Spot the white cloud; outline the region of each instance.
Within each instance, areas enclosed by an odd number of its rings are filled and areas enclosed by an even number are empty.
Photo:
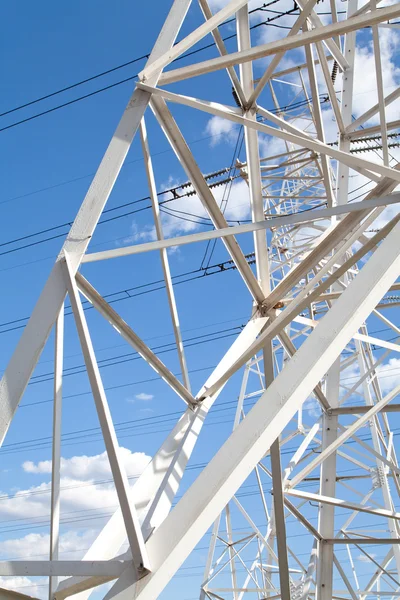
[[[318,418],[320,417],[322,413],[321,408],[319,403],[315,398],[311,397],[305,401],[303,405],[303,409],[307,412],[309,416],[314,418]]]
[[[87,481],[88,480],[103,479],[111,476],[111,472],[106,451],[98,455],[92,456],[82,455],[69,458],[70,459],[61,458],[61,477]],[[133,453],[128,449],[120,447],[120,454],[128,476],[133,476],[142,472],[149,460],[149,457],[143,453]],[[51,460],[37,462],[27,461],[22,465],[25,472],[38,474],[51,473]]]
[[[217,12],[219,10],[228,4],[230,0],[209,0],[208,2],[209,6],[213,13]],[[259,0],[249,0],[249,1],[248,5],[250,10],[259,6],[260,5]]]
[[[148,401],[153,399],[154,397],[154,395],[142,392],[136,395],[135,396],[136,399],[144,401]]]
[[[48,558],[50,538],[50,534],[30,533],[23,537],[19,538],[5,540],[0,542],[0,554],[3,560],[9,560],[23,558],[28,559],[33,558],[42,559]],[[59,548],[60,558],[63,559],[63,554],[69,554],[64,558],[70,560],[80,559],[84,554],[94,539],[96,534],[95,530],[89,530],[82,532],[72,531],[72,530],[60,535],[59,542]]]
[[[359,554],[356,558],[358,561],[368,563],[366,562],[371,562],[371,561],[369,557],[368,557],[363,554]],[[369,556],[371,557],[371,559],[375,559],[377,555],[375,553],[371,553]]]
[[[388,362],[384,364],[377,367],[379,383],[384,394],[385,394],[391,391],[400,384],[400,358],[391,358]]]
[[[93,517],[97,515],[106,518],[111,515],[118,505],[118,499],[112,482],[110,469],[105,452],[94,456],[77,456],[67,459],[62,459],[61,470],[61,518],[67,515],[67,524],[62,525],[68,529],[60,534],[60,558],[73,559],[81,558],[96,536],[96,526],[100,527],[102,523],[100,519],[93,522]],[[17,519],[22,527],[35,526],[35,521],[41,524],[44,520],[49,519],[50,509],[50,493],[51,486],[49,482],[43,482],[37,485],[8,494],[1,492],[2,500],[0,504],[0,520],[10,522]],[[47,557],[49,549],[49,535],[45,533],[29,532],[24,537],[0,540],[0,558],[5,559]],[[20,577],[0,577],[0,587],[19,590],[28,595],[41,598],[47,596],[47,579]],[[121,454],[131,485],[149,462],[150,457],[140,452],[133,453],[129,449],[121,448]],[[51,461],[41,461],[37,463],[28,461],[22,464],[24,472],[39,475],[48,475],[51,471]],[[96,481],[105,482],[93,485]]]
[[[372,40],[363,46],[358,46],[355,58],[354,100],[353,111],[356,117],[359,116],[378,102],[377,89],[377,85],[375,75],[375,64]],[[400,38],[397,32],[388,28],[380,28],[379,33],[383,79],[383,87],[386,95],[399,85],[400,81],[400,69],[395,60],[398,50]],[[387,121],[398,118],[398,110],[397,103],[394,102],[386,108]],[[379,115],[375,115],[368,123],[375,124],[379,122]]]
[[[380,386],[383,394],[386,394],[393,390],[396,386],[400,385],[400,358],[391,358],[388,362],[378,365],[376,369]],[[361,376],[358,364],[357,362],[343,370],[341,377],[343,384],[348,388],[352,388],[357,383]],[[358,392],[362,393],[361,383],[357,389]],[[344,395],[348,392],[344,389],[340,395]],[[347,402],[351,402],[352,398],[349,398]]]
[[[106,454],[102,453],[96,456],[76,456],[69,459],[62,459],[61,472],[61,505],[62,513],[72,511],[83,511],[116,507],[118,503]],[[25,519],[27,515],[31,518],[48,516],[50,507],[50,493],[51,485],[49,481],[10,493],[0,492],[2,499],[0,506],[0,520]],[[121,456],[131,483],[143,470],[151,458],[143,453],[133,453],[125,448],[121,448]],[[40,475],[48,475],[51,471],[51,461],[41,461],[37,463],[28,461],[23,464],[24,472]],[[82,527],[86,526],[83,522],[79,522]]]
[[[122,242],[125,244],[130,244],[133,242],[137,242],[152,241],[156,240],[156,232],[154,226],[150,225],[146,225],[140,228],[136,222],[132,220],[131,227],[131,234],[123,239]],[[115,243],[117,247],[121,246],[119,238]]]
[[[214,146],[222,142],[232,143],[236,141],[237,137],[238,128],[236,124],[231,121],[227,119],[222,118],[218,116],[214,116],[209,119],[205,130],[208,135],[213,136],[210,141],[211,146]]]
[[[8,589],[20,592],[28,596],[35,598],[44,598],[48,596],[48,578],[37,579],[33,580],[23,576],[21,577],[0,577],[0,588]]]
[[[162,224],[164,236],[169,238],[181,233],[188,233],[196,230],[208,221],[208,214],[196,193],[192,195],[182,197],[164,205],[167,212],[162,212]],[[218,205],[223,207],[224,215],[228,222],[232,221],[236,224],[248,218],[250,213],[249,200],[249,192],[247,183],[243,180],[239,180],[232,183],[225,203],[226,184],[215,188],[211,190]],[[139,233],[141,239],[154,239],[154,227],[146,224]],[[166,189],[174,187],[180,183],[170,178],[163,187]],[[172,199],[173,195],[170,193],[163,198],[166,200]],[[193,188],[189,187],[185,190],[193,193]]]

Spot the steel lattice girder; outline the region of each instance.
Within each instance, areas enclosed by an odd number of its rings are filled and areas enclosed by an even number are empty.
[[[248,591],[287,600],[307,599],[330,600],[335,592],[333,572],[338,572],[348,598],[366,598],[378,583],[400,589],[400,533],[388,476],[393,477],[396,494],[400,494],[397,462],[386,411],[396,411],[397,388],[383,397],[377,376],[379,366],[390,352],[399,352],[400,345],[369,336],[365,323],[372,312],[387,321],[399,335],[400,330],[376,311],[400,274],[399,217],[395,217],[370,239],[365,234],[387,205],[398,203],[399,168],[390,164],[385,108],[398,97],[398,90],[384,96],[378,25],[400,16],[400,3],[378,9],[374,0],[357,10],[357,0],[349,0],[348,18],[339,22],[334,8],[329,25],[321,23],[312,0],[298,2],[300,13],[287,37],[266,44],[251,45],[247,1],[233,0],[213,15],[206,0],[199,1],[206,20],[177,44],[176,39],[191,4],[190,0],[174,0],[166,21],[18,345],[0,383],[0,438],[2,442],[53,326],[56,332],[56,343],[50,561],[0,561],[0,574],[49,575],[51,596],[60,599],[76,594],[83,600],[100,584],[116,580],[105,598],[156,599],[214,521],[211,545],[201,592],[202,597],[241,597]],[[64,300],[69,294],[120,505],[81,561],[58,561],[60,453]],[[251,318],[197,394],[192,395],[166,248],[220,237],[254,305]],[[79,294],[89,299],[100,313],[185,402],[188,407],[131,490],[119,457],[118,443]],[[83,263],[159,250],[182,376],[182,384],[78,271]],[[248,182],[252,223],[230,228],[168,105],[178,103],[242,125],[245,133],[246,161],[240,165],[242,177]],[[140,134],[158,241],[89,254],[88,245],[138,129]],[[144,118],[150,107],[214,226],[214,231],[164,239],[152,162]],[[233,373],[246,366],[233,433],[171,511],[172,504],[206,416]],[[356,32],[368,26],[372,31],[379,103],[354,121],[351,110]],[[379,483],[360,501],[336,498],[338,455],[359,464],[342,446],[350,437],[374,458]],[[373,542],[391,546],[390,552],[377,561],[362,549],[378,570],[365,590],[355,588],[335,554],[335,543],[359,546]],[[238,98],[239,108],[172,92],[160,86],[189,80],[225,68]],[[298,66],[303,107],[293,118],[280,107],[274,87],[277,67],[285,52],[304,47],[307,63]],[[388,537],[356,537],[349,528],[352,518],[337,532],[335,525],[335,506],[345,506],[358,513],[388,518]],[[382,161],[364,160],[350,151],[353,131],[378,113],[383,155]],[[306,529],[312,541],[307,565],[297,558],[302,577],[295,579],[287,557],[296,555],[288,545],[287,518],[290,512]],[[234,494],[251,474],[255,472],[265,511],[265,536]],[[315,65],[320,64],[339,133],[338,149],[326,143]],[[163,70],[211,32],[219,57],[173,70]],[[231,587],[216,584],[218,560],[213,563],[222,512],[225,516],[228,557],[224,567],[229,573]],[[375,186],[359,203],[347,206],[350,170],[366,177]],[[236,14],[238,51],[228,54],[217,27]],[[299,444],[289,463],[280,463],[286,428],[297,414],[298,427],[292,436]],[[307,430],[302,423],[302,405],[314,394],[324,411]],[[241,540],[233,540],[231,503],[248,523],[251,533]],[[284,142],[284,152],[262,158],[259,141],[260,133]],[[259,398],[245,417],[246,387],[252,370],[259,377]],[[361,387],[360,414],[350,426],[339,421],[352,408],[345,401]],[[242,250],[239,234],[253,232],[255,255],[255,273]],[[343,74],[342,104],[338,103],[328,67],[330,59]],[[314,526],[294,498],[318,502],[318,526]],[[357,361],[359,376],[343,397],[343,371]],[[296,486],[314,472],[320,487],[318,494],[299,491]],[[256,86],[254,82],[253,61],[268,56],[273,58]],[[271,477],[274,511],[265,498],[259,472]],[[268,87],[277,107],[276,113],[262,108],[263,91]],[[355,433],[366,423],[371,424],[372,446],[368,446]],[[309,457],[309,446],[322,428],[321,455]],[[382,490],[383,504],[367,505],[378,486]],[[243,557],[255,541],[258,545],[250,567]],[[240,559],[247,573],[242,587],[235,566]],[[375,361],[371,343],[387,350]],[[129,540],[128,552],[118,555],[125,538]],[[394,577],[387,567],[393,557],[397,572]],[[301,129],[295,122],[300,118],[309,123]],[[71,576],[59,583],[57,576]],[[338,164],[335,178],[332,161]],[[271,468],[263,460],[270,456]]]

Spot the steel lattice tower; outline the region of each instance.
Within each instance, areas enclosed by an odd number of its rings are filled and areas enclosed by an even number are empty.
[[[207,531],[212,533],[200,598],[241,600],[243,596],[284,600],[398,598],[400,589],[399,468],[390,420],[400,407],[395,401],[400,388],[381,389],[379,371],[400,348],[398,343],[369,335],[370,318],[381,320],[399,336],[399,327],[384,314],[400,284],[400,214],[385,220],[385,207],[399,203],[400,171],[390,153],[390,136],[400,122],[388,120],[387,111],[400,95],[400,87],[384,96],[379,28],[400,17],[400,3],[382,7],[375,0],[358,7],[357,0],[348,0],[346,19],[338,20],[334,1],[323,23],[317,14],[317,0],[295,0],[299,13],[286,37],[256,46],[250,35],[248,2],[233,0],[213,15],[207,0],[198,0],[205,20],[176,44],[192,0],[174,0],[167,18],[40,297],[0,384],[0,439],[5,436],[51,331],[55,329],[54,405],[50,561],[0,561],[0,575],[50,576],[50,598],[76,597],[83,600],[101,584],[113,582],[105,598],[156,600]],[[120,505],[81,561],[58,560],[61,410],[63,361],[64,301],[69,297]],[[197,394],[192,393],[167,253],[167,248],[214,239],[222,241],[239,278],[248,291],[248,322]],[[180,418],[134,486],[130,485],[120,457],[117,439],[81,299],[85,297],[185,403]],[[159,252],[182,375],[180,381],[83,276],[85,264],[146,252]],[[175,103],[243,126],[246,158],[236,167],[248,185],[252,223],[229,226],[172,113]],[[140,136],[157,240],[91,253],[89,244],[135,135]],[[145,120],[151,110],[213,224],[213,230],[165,239]],[[173,503],[203,424],[227,382],[240,370],[243,377],[232,433],[174,507]],[[370,37],[373,46],[378,103],[354,120],[353,116],[354,72],[357,32]],[[171,63],[211,33],[218,56],[176,68]],[[226,71],[237,105],[218,104],[206,76]],[[237,51],[228,53],[218,27],[231,17],[236,19]],[[358,202],[351,203],[349,184],[354,174],[361,174],[371,185]],[[322,98],[330,105],[338,139],[326,141]],[[360,584],[353,552],[361,553],[372,567],[369,582]],[[301,48],[305,61],[280,71],[278,67],[287,52]],[[254,265],[250,265],[240,242],[246,232],[254,238]],[[191,97],[191,80],[204,77],[204,99]],[[380,149],[373,161],[358,152],[369,149],[371,136]],[[276,150],[263,154],[261,140],[276,141]],[[255,496],[260,507],[261,525],[251,514]],[[290,102],[283,96],[278,80],[291,87]],[[297,553],[290,540],[301,535],[303,552]],[[276,110],[266,110],[263,99],[268,95]],[[260,73],[259,58],[268,58]],[[130,549],[120,553],[126,538]],[[247,506],[249,489],[253,499]]]

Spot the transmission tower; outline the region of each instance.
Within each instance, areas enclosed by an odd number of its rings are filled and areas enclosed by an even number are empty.
[[[204,19],[177,43],[182,24],[195,18],[190,0],[174,0],[167,18],[40,297],[0,384],[0,440],[5,436],[51,331],[55,328],[54,403],[50,559],[43,561],[1,561],[0,575],[49,576],[49,597],[58,600],[72,596],[84,600],[101,585],[108,583],[107,600],[156,600],[201,540],[210,541],[200,598],[219,599],[345,600],[398,599],[400,587],[399,473],[394,432],[389,424],[400,408],[396,401],[400,386],[383,386],[381,376],[399,350],[400,328],[383,312],[396,304],[400,266],[400,215],[384,211],[399,202],[400,170],[390,154],[400,122],[388,120],[388,109],[400,95],[399,87],[385,96],[380,43],[382,28],[396,27],[400,3],[380,8],[374,0],[358,7],[357,0],[348,0],[345,17],[339,20],[334,2],[325,8],[322,22],[316,0],[295,0],[293,24],[285,36],[262,44],[251,35],[249,6],[244,0],[231,0],[213,14],[207,0],[198,0]],[[64,305],[69,297],[120,506],[80,561],[58,560]],[[83,296],[183,401],[181,417],[136,482],[130,486],[121,458],[117,439],[82,303]],[[224,245],[239,280],[248,291],[248,321],[197,394],[192,393],[167,249],[216,239]],[[175,376],[83,275],[86,264],[146,253],[159,252],[182,377]],[[229,225],[172,114],[176,104],[240,125],[244,132],[245,157],[235,166],[248,185],[251,223]],[[140,137],[157,241],[90,252],[90,241],[136,133]],[[145,119],[151,110],[215,228],[165,239]],[[241,370],[243,375],[232,432],[174,507],[174,502],[203,425],[226,384]],[[353,114],[355,55],[360,35],[373,47],[378,103],[354,119]],[[217,55],[197,63],[189,54],[183,67],[171,63],[211,34]],[[219,74],[234,101],[231,105],[219,103],[207,78]],[[228,51],[218,27],[229,19],[235,19],[237,47]],[[361,174],[369,187],[357,202],[351,202],[351,179]],[[245,234],[253,235],[254,265],[244,255]],[[377,321],[393,332],[394,341],[372,333]],[[191,85],[203,77],[204,98],[193,97]],[[326,105],[337,137],[326,139]],[[297,61],[284,70],[279,64],[288,54]],[[128,551],[120,551],[128,539]],[[16,597],[4,590],[4,598]]]

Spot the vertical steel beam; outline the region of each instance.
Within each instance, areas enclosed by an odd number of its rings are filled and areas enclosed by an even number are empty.
[[[312,45],[307,45],[305,48],[305,52],[312,98],[312,112],[314,119],[317,137],[321,142],[325,143],[325,138],[323,122],[315,68],[315,64],[312,49]],[[333,192],[331,181],[331,172],[330,159],[325,155],[321,155],[320,160],[324,183],[325,190],[329,206],[333,206],[334,203]],[[306,23],[303,30],[308,32],[308,27]]]
[[[50,535],[50,550],[49,557],[51,561],[58,560],[59,554],[59,535],[60,513],[61,441],[62,396],[63,357],[64,339],[64,303],[63,303],[56,321],[55,328],[54,378],[54,398],[53,413],[52,466],[51,491]],[[51,600],[54,592],[58,584],[58,576],[51,576],[49,579],[49,600]]]
[[[115,486],[122,513],[135,567],[139,578],[151,569],[136,509],[132,499],[130,487],[126,472],[121,460],[118,441],[101,378],[82,305],[79,295],[79,291],[75,281],[74,273],[67,253],[66,255],[64,269],[66,284],[84,358],[100,424]]]
[[[354,78],[355,46],[356,48],[356,31],[346,33],[344,47],[344,54],[349,66],[343,73],[343,79],[341,97],[342,120],[345,128],[352,123],[353,98]],[[338,162],[336,200],[338,205],[342,205],[348,202],[349,178],[349,167],[342,162]],[[350,139],[343,133],[339,139],[339,149],[345,152],[350,152]],[[347,18],[351,17],[357,10],[358,0],[349,0],[347,8]]]
[[[160,250],[160,256],[172,322],[182,376],[185,387],[190,391],[190,383],[181,333],[178,313],[169,264],[167,249],[164,248]],[[158,241],[164,239],[160,214],[156,185],[146,129],[145,120],[143,116],[140,128],[141,139],[144,161],[151,201],[155,227]]]
[[[333,560],[334,556],[333,545],[328,545],[319,540],[318,547],[316,600],[332,600],[333,588]],[[320,479],[320,495],[335,497],[336,485],[336,453],[334,452],[321,464]],[[319,507],[318,520],[318,531],[322,538],[334,538],[334,528],[335,506],[320,503]],[[340,356],[330,369],[327,376],[327,389],[326,394],[330,408],[336,408],[339,404],[340,362]],[[325,412],[322,418],[322,451],[336,440],[338,431],[338,416]]]
[[[262,191],[258,134],[256,130],[245,127],[244,130],[247,161],[248,179],[250,194],[250,203],[252,214],[252,221],[255,222],[264,220],[264,205]],[[267,295],[270,287],[268,253],[266,238],[266,232],[262,231],[257,231],[253,233],[256,260],[257,278],[265,295]],[[251,46],[248,9],[247,4],[237,12],[237,28],[238,50],[243,51],[249,49]],[[253,78],[253,69],[251,61],[239,65],[240,77],[241,83],[247,100],[254,91]],[[244,115],[256,122],[256,111],[252,108]]]

